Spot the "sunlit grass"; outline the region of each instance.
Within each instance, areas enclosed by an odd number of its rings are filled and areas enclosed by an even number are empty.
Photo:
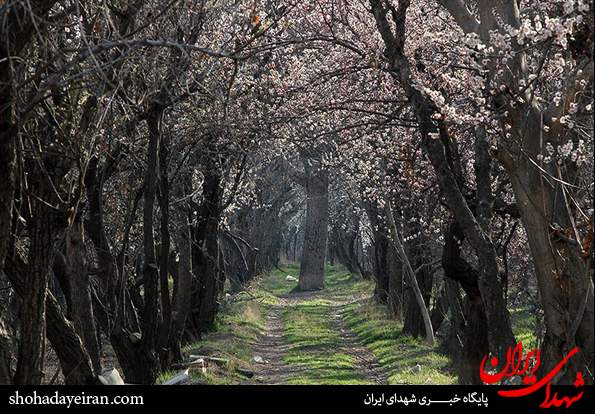
[[[389,384],[410,384],[449,385],[457,383],[457,377],[452,364],[448,357],[437,352],[438,346],[432,349],[427,344],[424,337],[416,338],[402,334],[402,325],[389,317],[386,306],[380,305],[373,300],[374,283],[348,272],[340,266],[328,266],[324,287],[299,303],[284,309],[281,315],[283,323],[283,340],[288,346],[284,362],[297,368],[287,384],[367,384],[366,380],[351,357],[339,350],[341,338],[333,326],[333,319],[337,313],[341,313],[348,327],[373,354],[388,375]],[[286,280],[287,275],[299,278],[299,264],[289,264],[281,270],[275,269],[257,280],[244,292],[224,298],[216,325],[216,332],[204,336],[203,341],[184,348],[187,353],[210,352],[217,356],[230,359],[231,365],[249,367],[252,363],[251,345],[257,343],[261,337],[269,307],[280,304],[276,295],[285,295],[297,292],[297,282]],[[512,309],[510,313],[514,332],[518,341],[523,342],[523,350],[535,348],[535,317],[526,309]],[[209,384],[236,384],[248,381],[234,373],[231,366],[227,370],[209,371],[204,377]],[[169,372],[162,375],[158,381],[163,382],[176,373]],[[336,300],[347,302],[346,306],[337,307]],[[411,371],[417,364],[421,367],[419,374]]]
[[[332,325],[330,303],[327,299],[316,299],[286,308],[283,312],[284,331],[283,338],[289,345],[288,353],[284,360],[285,363],[299,367],[298,372],[289,379],[288,384],[346,385],[367,384],[362,374],[356,368],[351,357],[337,351],[341,338]]]
[[[524,350],[536,349],[539,345],[535,336],[536,326],[536,320],[534,315],[527,309],[513,309],[509,311],[511,323],[516,341],[522,343]]]
[[[324,353],[317,353],[293,354],[284,359],[286,363],[307,368],[290,378],[287,383],[289,385],[361,385],[370,384],[362,376],[356,368],[351,357],[342,353]]]
[[[346,306],[344,317],[346,324],[375,355],[389,376],[389,384],[406,384],[451,385],[457,383],[457,377],[452,371],[452,365],[448,357],[440,354],[427,345],[425,338],[416,338],[402,334],[402,325],[387,317],[386,308],[375,303],[370,299],[363,299]],[[419,364],[421,368],[420,373],[415,373],[412,369]]]
[[[318,299],[313,301],[304,302],[298,305],[292,306],[285,309],[282,314],[284,325],[284,330],[283,337],[291,346],[291,350],[295,352],[313,350],[330,350],[341,341],[337,332],[333,328],[329,313],[329,305],[327,300]]]
[[[158,378],[156,380],[155,385],[161,385],[165,382],[177,375],[177,372],[176,372],[169,370],[159,374]]]
[[[424,338],[417,339],[401,334],[402,326],[388,317],[386,306],[376,304],[371,298],[374,290],[374,282],[365,280],[359,275],[352,274],[340,266],[327,266],[325,284],[322,290],[316,293],[317,299],[310,300],[284,310],[283,317],[285,328],[283,337],[290,346],[285,362],[289,364],[297,364],[302,368],[288,382],[292,384],[366,383],[360,373],[354,368],[353,363],[348,356],[335,353],[335,349],[341,339],[332,327],[331,313],[329,306],[332,299],[349,300],[351,303],[343,309],[344,319],[351,331],[357,335],[362,343],[374,353],[389,376],[389,384],[456,384],[457,380],[449,358],[428,347]],[[299,277],[299,266],[292,266],[280,271],[273,271],[262,281],[262,286],[274,293],[290,293],[298,283],[284,281],[287,275]],[[412,372],[412,368],[418,364],[422,367],[419,374]]]
[[[276,269],[270,271],[270,272],[263,276],[261,280],[257,283],[257,288],[266,293],[274,295],[289,293],[296,288],[298,282],[292,281],[287,281],[285,277],[291,276],[297,279],[299,276],[299,267],[290,266],[282,270]]]
[[[338,291],[345,293],[349,293],[361,295],[371,294],[374,290],[374,284],[370,281],[365,280],[359,275],[351,273],[340,266],[327,266],[326,273],[326,281],[325,286],[326,290],[331,292]]]

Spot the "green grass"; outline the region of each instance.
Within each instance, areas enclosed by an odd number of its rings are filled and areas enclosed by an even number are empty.
[[[162,385],[163,383],[177,375],[177,372],[171,371],[165,371],[167,372],[162,372],[158,377],[156,381],[155,385]]]
[[[387,317],[386,307],[378,305],[370,299],[364,299],[348,305],[344,314],[346,325],[359,337],[361,342],[370,348],[389,376],[389,385],[405,384],[452,385],[458,383],[449,358],[437,352],[429,347],[424,338],[415,338],[401,334],[402,325]],[[421,367],[421,374],[416,374],[411,370],[418,363]]]
[[[253,356],[250,350],[250,345],[256,343],[260,338],[265,325],[265,320],[269,306],[276,303],[277,299],[272,293],[258,287],[261,281],[257,281],[245,291],[224,298],[216,321],[214,332],[204,335],[203,340],[185,347],[182,352],[186,355],[204,355],[227,359],[231,362],[226,366],[216,366],[212,364],[207,368],[207,374],[199,374],[208,384],[217,385],[232,385],[250,382],[247,378],[237,373],[235,367],[250,369]],[[168,377],[174,376],[170,373]]]
[[[287,364],[297,367],[297,373],[288,379],[288,384],[297,385],[304,384],[315,385],[343,385],[366,384],[361,374],[356,368],[350,356],[336,352],[336,348],[341,339],[338,333],[333,329],[330,305],[330,299],[335,295],[341,295],[358,290],[355,286],[360,278],[336,267],[328,267],[327,272],[327,280],[323,289],[314,294],[318,297],[284,309],[281,316],[284,324],[283,339],[289,346],[288,352],[283,361]],[[268,292],[276,294],[285,294],[299,291],[297,282],[289,282],[285,280],[287,275],[299,278],[299,264],[289,264],[282,271],[276,270],[269,273],[262,281],[260,287]]]
[[[276,295],[289,293],[296,288],[298,282],[285,281],[286,276],[291,276],[297,278],[299,277],[299,265],[291,264],[286,266],[283,270],[275,269],[264,275],[260,279],[254,286],[258,292],[259,295],[269,295],[273,297]],[[276,303],[276,299],[272,299],[269,305]]]
[[[282,314],[284,325],[284,332],[283,336],[286,342],[292,344],[292,349],[298,350],[319,349],[328,349],[333,346],[337,345],[340,340],[339,336],[332,327],[332,322],[329,315],[329,305],[328,301],[321,299],[305,302],[298,305],[289,307],[284,310]]]
[[[536,324],[535,316],[527,309],[513,309],[509,311],[510,315],[511,324],[513,328],[513,332],[517,341],[518,342],[522,342],[524,353],[531,349],[535,349],[541,345],[539,345],[535,336]]]
[[[359,295],[373,293],[374,287],[370,281],[365,281],[358,275],[350,273],[340,266],[333,266],[327,265],[326,272],[325,285],[319,292],[326,297],[330,297],[334,294],[340,295],[353,294]],[[268,273],[258,284],[258,287],[271,294],[284,294],[299,291],[297,282],[289,282],[285,280],[286,276],[291,276],[299,279],[299,264],[291,263],[284,266],[283,271],[276,269]]]
[[[295,355],[287,357],[285,361],[290,364],[307,368],[290,378],[287,382],[288,385],[369,385],[370,383],[363,378],[360,372],[356,369],[350,356],[340,353],[316,353],[312,354]]]
[[[210,334],[205,335],[204,340],[186,349],[189,352],[198,345],[199,348],[216,349],[222,358],[231,355],[242,360],[249,361],[252,357],[247,350],[246,343],[252,343],[258,340],[265,323],[265,310],[262,304],[251,299],[239,299],[238,301],[224,305],[223,311],[219,314],[216,324],[216,331]]]
[[[401,335],[402,326],[388,318],[386,307],[375,304],[371,298],[374,288],[374,284],[337,266],[328,266],[325,287],[316,295],[321,298],[305,302],[285,310],[283,315],[286,328],[284,338],[290,345],[290,352],[286,359],[286,363],[297,364],[303,368],[289,382],[293,384],[361,384],[367,383],[355,368],[349,356],[342,354],[335,354],[334,350],[340,339],[332,325],[329,301],[333,299],[350,299],[351,303],[342,310],[345,321],[352,332],[374,353],[389,376],[389,384],[456,384],[457,378],[452,372],[452,367],[448,358],[429,348],[423,338],[417,339]],[[410,369],[419,363],[422,367],[422,374],[415,374]]]
[[[356,368],[351,357],[343,353],[337,353],[337,348],[341,339],[339,335],[332,325],[330,303],[327,299],[315,299],[315,300],[303,302],[297,305],[286,308],[282,314],[284,325],[284,339],[289,345],[288,353],[284,360],[285,363],[298,367],[298,372],[289,379],[288,384],[341,385],[354,385],[367,383],[360,372]]]
[[[323,384],[346,385],[367,383],[350,356],[339,351],[340,336],[333,328],[333,319],[339,311],[348,327],[375,356],[388,375],[389,384],[412,384],[449,385],[457,383],[457,377],[450,359],[436,351],[439,347],[429,348],[424,338],[415,338],[402,334],[402,325],[389,317],[386,306],[376,304],[371,297],[374,290],[374,284],[337,266],[327,266],[327,273],[324,287],[302,302],[284,309],[281,315],[284,325],[283,339],[289,347],[284,362],[297,368],[288,380],[288,384]],[[203,341],[186,348],[186,354],[204,354],[230,359],[230,366],[214,370],[209,367],[208,374],[202,376],[211,384],[230,384],[247,383],[251,381],[234,372],[233,366],[250,369],[252,362],[251,346],[260,339],[269,307],[279,304],[277,296],[298,291],[297,282],[285,281],[286,275],[299,278],[299,264],[288,264],[281,270],[274,270],[256,281],[244,292],[224,299],[217,321],[217,330],[204,337]],[[518,341],[523,341],[523,349],[534,349],[536,342],[534,337],[535,319],[528,310],[516,309],[510,311],[514,332]],[[339,309],[332,306],[334,300],[349,301],[347,305]],[[157,382],[162,383],[176,373],[164,373]],[[421,374],[412,373],[412,368],[419,363],[421,367]]]
[[[350,273],[340,266],[327,266],[326,282],[325,287],[329,292],[338,291],[345,293],[352,293],[360,295],[367,294],[371,294],[374,290],[374,284],[370,281],[366,281],[359,275]]]

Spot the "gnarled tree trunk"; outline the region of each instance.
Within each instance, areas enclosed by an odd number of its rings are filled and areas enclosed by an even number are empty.
[[[216,136],[209,138],[205,144],[205,155],[203,165],[203,175],[204,179],[202,188],[203,192],[201,205],[197,208],[196,221],[193,230],[193,242],[192,246],[193,270],[195,277],[192,288],[192,306],[191,315],[188,321],[188,333],[196,338],[213,328],[217,311],[219,306],[218,297],[223,281],[220,277],[219,266],[219,227],[221,199],[222,195],[220,165],[217,161],[217,155]]]
[[[557,384],[573,384],[579,371],[587,382],[593,383],[594,318],[593,269],[588,267],[589,256],[585,256],[575,230],[572,215],[575,207],[564,201],[565,184],[550,185],[548,177],[557,177],[557,172],[544,165],[542,172],[529,159],[536,160],[540,150],[541,114],[532,107],[528,119],[528,125],[519,145],[513,144],[500,154],[509,175],[522,221],[526,231],[533,258],[543,306],[546,329],[539,372],[548,373],[564,359],[569,352],[578,346],[579,352],[570,358],[562,375],[556,378]]]
[[[42,28],[34,22],[44,19],[56,2],[55,0],[38,0],[27,3],[4,5],[2,20],[0,24],[0,100],[1,104],[0,109],[0,273],[4,267],[4,261],[9,248],[12,220],[14,196],[16,191],[17,151],[17,142],[19,130],[19,125],[14,116],[19,110],[15,108],[17,91],[12,88],[20,81],[14,77],[20,72],[24,72],[19,66],[19,56],[32,40],[36,34],[41,34]],[[8,340],[3,339],[0,320],[0,366],[8,368],[0,370],[0,384],[3,378],[10,370],[9,349],[5,348]]]
[[[371,9],[377,24],[377,28],[386,48],[385,53],[396,82],[402,87],[411,105],[417,119],[424,149],[432,165],[445,200],[464,232],[466,237],[479,258],[479,277],[478,282],[487,319],[489,346],[491,351],[498,359],[503,368],[506,362],[508,349],[516,345],[504,296],[495,249],[489,235],[481,226],[464,197],[457,183],[457,172],[450,163],[449,150],[447,143],[451,141],[446,125],[440,120],[435,120],[432,116],[437,110],[431,100],[419,90],[414,87],[410,63],[405,54],[405,38],[406,16],[410,1],[400,1],[397,8],[390,6],[391,19],[386,18],[390,10],[382,0],[370,0]]]

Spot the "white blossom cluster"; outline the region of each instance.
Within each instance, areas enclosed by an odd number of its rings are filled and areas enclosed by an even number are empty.
[[[559,165],[569,161],[575,163],[579,166],[586,162],[587,151],[584,140],[580,139],[576,145],[573,141],[569,141],[561,145],[554,147],[552,143],[548,142],[545,147],[545,155],[541,154],[537,154],[537,159],[545,164],[553,163],[555,160]]]

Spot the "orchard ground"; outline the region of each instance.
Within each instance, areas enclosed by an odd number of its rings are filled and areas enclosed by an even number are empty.
[[[319,291],[301,292],[296,282],[286,280],[287,276],[299,277],[299,264],[288,264],[282,269],[269,272],[242,292],[226,296],[218,319],[216,331],[204,337],[202,341],[186,348],[186,355],[205,355],[229,360],[228,367],[210,365],[206,373],[191,373],[191,377],[207,384],[263,384],[354,385],[399,385],[457,385],[456,369],[450,359],[439,352],[440,343],[433,349],[429,348],[424,338],[415,338],[401,334],[402,324],[389,317],[387,308],[376,303],[373,298],[374,284],[337,266],[328,266],[325,287]],[[530,340],[530,316],[525,312],[514,312],[513,319],[524,339]],[[233,367],[255,373],[252,379],[240,374]],[[177,373],[171,372],[160,377],[158,384]]]

